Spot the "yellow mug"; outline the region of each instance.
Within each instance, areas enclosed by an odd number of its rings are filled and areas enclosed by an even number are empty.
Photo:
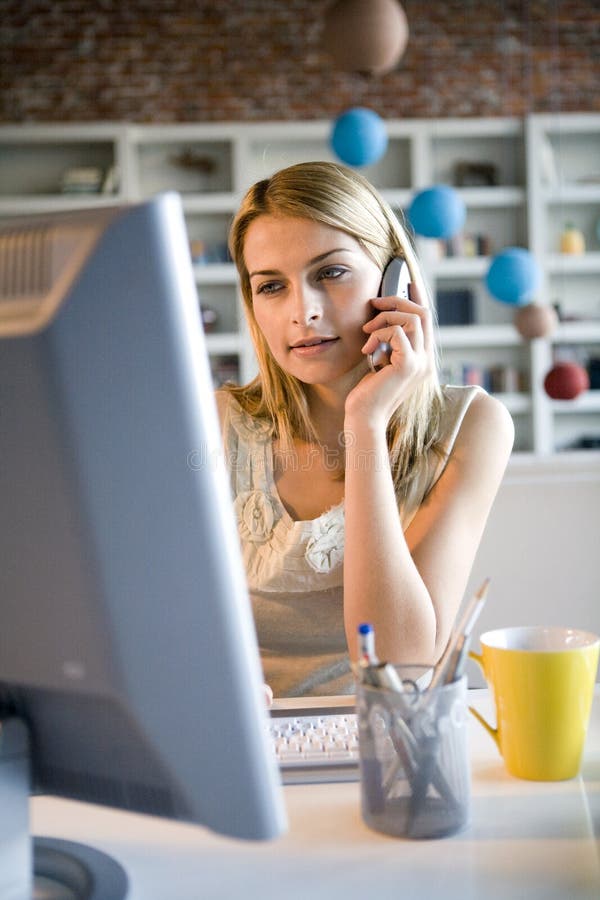
[[[481,667],[495,699],[497,727],[493,728],[474,707],[468,707],[494,739],[510,773],[522,779],[555,781],[570,779],[578,774],[586,736],[593,697],[600,645],[600,638],[593,633],[558,627],[531,626],[506,628],[486,632],[480,638],[482,653],[469,654]]]

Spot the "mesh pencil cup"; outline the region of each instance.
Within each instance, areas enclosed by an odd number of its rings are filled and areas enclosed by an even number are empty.
[[[361,802],[363,819],[370,828],[395,836],[418,839],[448,836],[464,828],[470,820],[471,790],[467,738],[466,676],[431,689],[419,690],[414,679],[427,670],[410,667],[396,667],[406,687],[402,693],[359,683],[357,687],[357,707],[361,777]]]

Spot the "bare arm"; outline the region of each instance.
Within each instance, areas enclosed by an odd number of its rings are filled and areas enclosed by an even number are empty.
[[[416,514],[405,535],[402,531],[387,456],[384,421],[375,415],[365,415],[364,405],[354,400],[346,414],[345,428],[352,436],[346,455],[345,503],[346,525],[344,573],[344,611],[346,632],[351,658],[355,657],[357,624],[368,619],[375,625],[379,657],[396,662],[434,663],[444,648],[463,595],[486,522],[506,466],[514,436],[512,420],[502,404],[482,392],[469,407],[444,472]]]

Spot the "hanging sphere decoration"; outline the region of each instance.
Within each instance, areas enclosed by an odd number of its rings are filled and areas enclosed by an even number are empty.
[[[558,322],[558,317],[554,308],[550,306],[546,306],[534,303],[530,303],[518,308],[514,316],[514,324],[517,330],[522,337],[528,340],[549,336],[554,330]]]
[[[463,228],[466,217],[466,208],[463,200],[455,189],[447,185],[435,185],[419,192],[412,200],[407,212],[408,219],[415,233],[430,238],[446,239],[451,237]]]
[[[485,283],[490,294],[499,301],[513,305],[523,305],[529,301],[537,288],[539,284],[541,276],[538,264],[529,251],[519,247],[508,247],[494,257],[486,274]]]
[[[321,41],[321,49],[330,56],[337,67],[343,70],[368,75],[383,75],[396,67],[406,48],[409,36],[408,23],[403,9],[398,0],[336,0],[326,12]]]
[[[388,139],[386,126],[382,118],[372,110],[362,107],[353,107],[344,112],[335,120],[331,135],[331,143],[334,153],[346,164],[357,167],[364,166],[377,162],[387,151]]]
[[[585,368],[575,362],[563,361],[554,364],[544,378],[544,389],[550,398],[558,400],[571,400],[590,388],[589,375]]]

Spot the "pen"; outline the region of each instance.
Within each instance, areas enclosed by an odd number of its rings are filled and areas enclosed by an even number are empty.
[[[462,676],[471,634],[475,623],[482,609],[485,602],[489,585],[489,578],[484,583],[476,595],[466,622],[462,629],[462,633],[450,658],[448,665],[445,679],[445,683],[449,683],[457,679]]]
[[[443,654],[435,667],[430,686],[430,690],[442,683],[448,683],[459,677],[458,672],[462,670],[471,632],[485,602],[489,586],[490,579],[486,578],[467,605],[459,623],[452,632]]]
[[[361,623],[358,627],[359,655],[357,667],[359,680],[363,683],[375,687],[384,688],[402,694],[404,690],[401,678],[392,664],[379,661],[375,653],[374,634],[373,626],[369,623]]]

